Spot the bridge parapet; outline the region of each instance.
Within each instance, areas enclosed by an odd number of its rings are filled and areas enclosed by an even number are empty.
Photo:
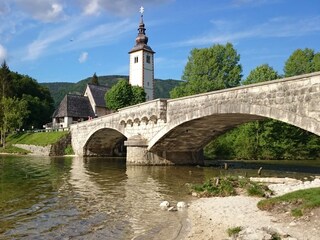
[[[157,100],[150,101],[132,106],[127,107],[125,108],[119,109],[118,114],[119,114],[120,124],[125,126],[129,125],[129,126],[134,124],[132,123],[137,123],[139,126],[142,121],[146,124],[150,121],[154,122],[152,123],[157,123],[158,120],[162,120],[164,122],[168,121],[167,120],[167,100],[165,99],[155,99]]]
[[[319,102],[320,96],[320,72],[308,74],[266,82],[227,89],[175,99],[167,100],[167,112],[168,117],[167,122],[174,125],[177,125],[183,122],[206,116],[217,114],[227,114],[231,113],[240,114],[247,114],[276,119],[297,126],[319,135],[320,106]]]

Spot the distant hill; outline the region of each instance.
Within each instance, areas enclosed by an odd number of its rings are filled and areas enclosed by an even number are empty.
[[[53,98],[55,103],[55,107],[57,107],[65,95],[69,93],[78,94],[83,94],[85,90],[87,83],[91,81],[91,77],[89,77],[80,81],[76,83],[64,82],[42,83],[40,84],[48,88]],[[155,98],[169,98],[169,92],[175,87],[181,83],[181,80],[166,79],[168,80],[155,79]],[[101,85],[107,86],[111,88],[119,79],[124,79],[128,80],[128,76],[120,75],[111,75],[109,76],[98,76],[98,80]]]

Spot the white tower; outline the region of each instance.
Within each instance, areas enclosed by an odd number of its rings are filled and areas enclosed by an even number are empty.
[[[154,51],[147,45],[148,41],[148,37],[145,34],[145,26],[143,21],[143,17],[144,7],[140,7],[141,18],[138,30],[138,35],[136,39],[136,43],[129,53],[130,57],[129,83],[134,86],[139,86],[143,88],[146,93],[146,101],[154,99]]]

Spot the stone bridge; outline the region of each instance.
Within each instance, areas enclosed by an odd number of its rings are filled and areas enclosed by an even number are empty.
[[[71,125],[72,143],[75,154],[82,156],[119,156],[124,155],[123,142],[126,147],[127,163],[141,165],[192,164],[201,164],[203,160],[202,148],[213,138],[243,123],[268,118],[279,120],[306,130],[320,136],[320,72],[319,72],[255,84],[227,89],[170,100],[159,99],[121,109],[115,113],[92,120]]]

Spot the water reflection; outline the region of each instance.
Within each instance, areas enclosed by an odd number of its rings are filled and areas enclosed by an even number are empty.
[[[227,170],[216,168],[202,168],[182,166],[126,166],[125,159],[89,158],[47,158],[4,156],[0,156],[0,239],[61,239],[65,238],[86,239],[184,239],[179,233],[185,225],[184,221],[186,212],[170,212],[159,210],[159,203],[165,199],[174,204],[178,201],[189,201],[191,197],[188,193],[187,183],[199,183],[210,177],[224,175],[244,175],[244,171],[249,176],[257,176],[256,169],[232,169]],[[262,172],[264,176],[295,176],[296,173],[266,170]],[[304,176],[301,172],[299,176]]]

